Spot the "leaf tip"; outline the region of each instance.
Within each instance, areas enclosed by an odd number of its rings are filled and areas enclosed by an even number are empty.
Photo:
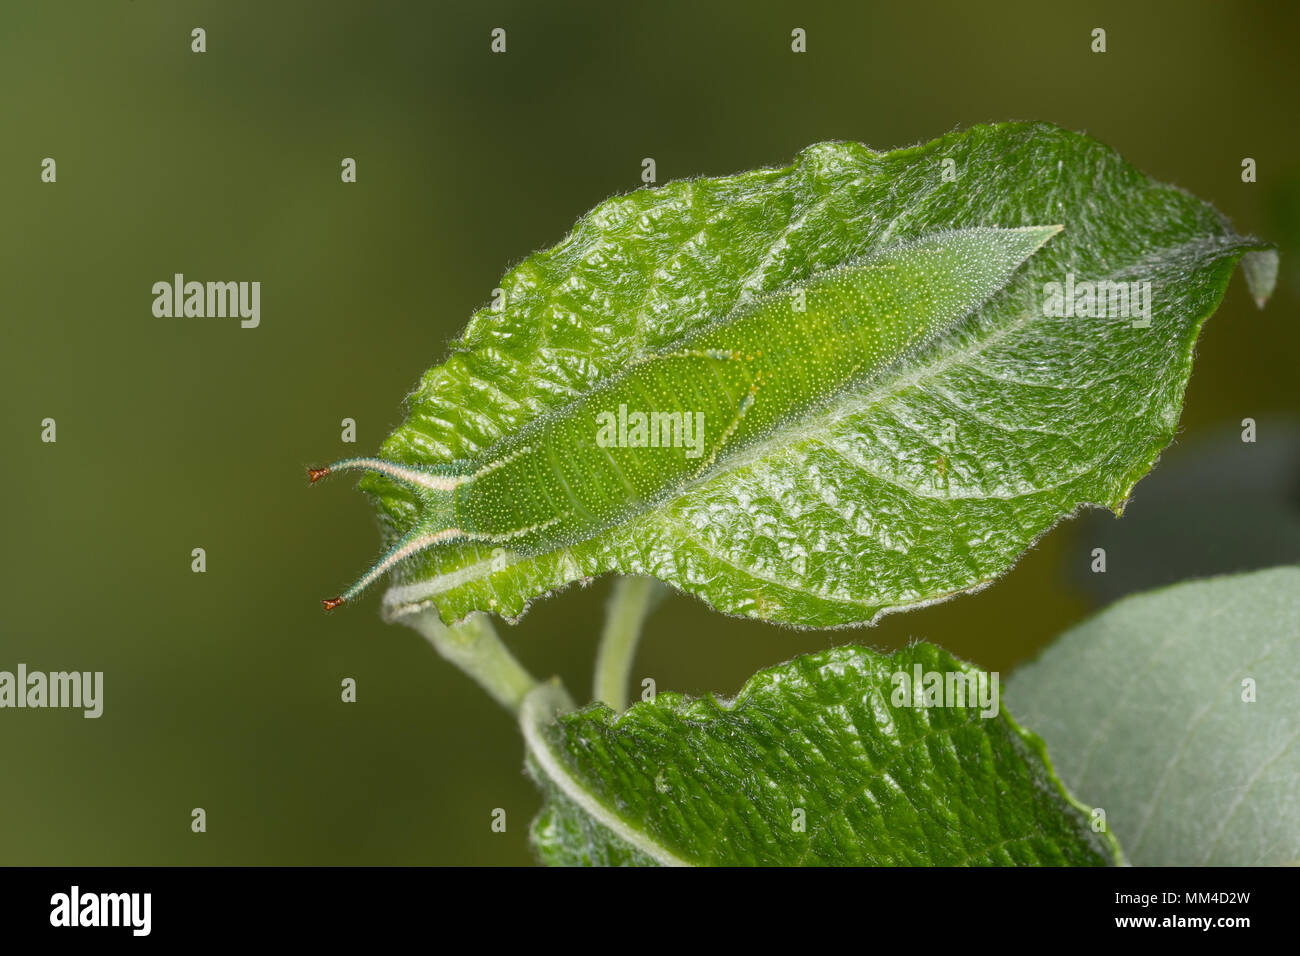
[[[1248,252],[1243,255],[1241,262],[1244,277],[1249,291],[1258,309],[1263,309],[1271,296],[1276,285],[1279,261],[1277,249],[1262,249]]]

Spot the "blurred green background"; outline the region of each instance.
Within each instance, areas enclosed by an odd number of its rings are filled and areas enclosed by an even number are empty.
[[[1239,226],[1281,244],[1284,277],[1273,303],[1257,313],[1238,275],[1202,338],[1179,437],[1120,522],[1100,511],[1059,525],[995,587],[856,632],[801,633],[724,617],[674,595],[653,616],[634,672],[665,689],[732,694],[755,669],[848,639],[890,649],[916,637],[934,641],[988,668],[1008,670],[1061,630],[1120,593],[1190,575],[1297,560],[1297,399],[1300,185],[1295,6],[1217,2],[811,4],[664,2],[645,5],[103,1],[10,2],[0,11],[0,240],[5,310],[0,341],[3,533],[0,555],[0,669],[105,671],[104,716],[88,721],[75,711],[0,710],[0,864],[528,863],[527,826],[538,805],[511,719],[410,630],[378,621],[378,596],[325,617],[317,601],[357,575],[380,547],[368,504],[346,481],[307,492],[304,465],[375,448],[402,416],[402,399],[513,262],[562,238],[579,215],[610,194],[638,187],[642,157],[656,158],[659,181],[788,163],[806,144],[839,137],[891,149],[985,120],[1044,119],[1097,136],[1149,173],[1213,202]],[[585,695],[609,579],[541,601],[506,638],[526,664]],[[243,331],[235,320],[153,318],[151,285],[178,272],[199,280],[261,280],[262,327]],[[1105,583],[1086,572],[1091,548],[1110,547]],[[340,444],[341,418],[357,419],[358,445]],[[508,30],[508,54],[489,53],[489,31]],[[1239,421],[1259,421],[1259,444],[1241,444]],[[1258,160],[1259,183],[1240,182],[1241,157]],[[342,157],[358,160],[358,184],[340,183]],[[807,29],[808,53],[790,53],[790,30]],[[1089,52],[1094,26],[1108,30],[1108,53]],[[190,29],[207,29],[207,53],[190,53]],[[58,183],[40,183],[40,161],[57,159]],[[57,419],[58,443],[40,442],[42,418]],[[358,703],[340,702],[342,678],[357,679]],[[208,832],[190,832],[191,808],[206,808]],[[190,573],[193,547],[207,549],[207,573]],[[507,809],[507,833],[489,829],[495,807]]]

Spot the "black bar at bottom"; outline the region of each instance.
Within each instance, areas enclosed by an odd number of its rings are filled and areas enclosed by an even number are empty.
[[[535,869],[343,868],[49,868],[0,868],[0,928],[7,943],[30,937],[66,938],[80,944],[151,939],[178,942],[252,941],[281,937],[336,946],[349,940],[373,942],[400,933],[435,946],[498,942],[506,932],[558,940],[588,938],[619,944],[690,943],[716,934],[731,940],[754,933],[816,933],[819,923],[829,932],[877,940],[872,927],[890,925],[921,940],[986,942],[1049,929],[1070,939],[1183,937],[1193,934],[1229,943],[1253,932],[1294,930],[1295,869],[1087,869],[713,870],[675,876],[651,871],[608,873]]]

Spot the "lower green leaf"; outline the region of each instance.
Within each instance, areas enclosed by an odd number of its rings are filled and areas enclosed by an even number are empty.
[[[567,701],[560,689],[547,685],[531,693],[521,712],[529,770],[545,794],[545,805],[533,825],[532,842],[542,862],[554,865],[1101,865],[1122,862],[1117,842],[1107,833],[1094,831],[1087,808],[1073,800],[1056,777],[1041,740],[1017,726],[998,704],[998,678],[924,643],[886,655],[855,646],[836,647],[757,673],[733,700],[664,693],[619,715],[600,704],[555,718]]]

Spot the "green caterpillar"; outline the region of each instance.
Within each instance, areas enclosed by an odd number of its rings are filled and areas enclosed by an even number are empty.
[[[323,602],[327,611],[351,599],[396,564],[428,548],[468,539],[504,545],[522,554],[534,554],[586,540],[710,477],[734,456],[850,388],[866,384],[926,346],[1006,285],[1019,266],[1064,227],[1052,225],[1017,228],[975,228],[942,232],[885,249],[748,302],[665,350],[638,358],[630,366],[571,403],[537,419],[492,447],[482,458],[436,467],[406,465],[372,458],[350,458],[308,472],[312,482],[336,471],[370,469],[410,487],[420,502],[420,518],[408,534],[340,596]]]

